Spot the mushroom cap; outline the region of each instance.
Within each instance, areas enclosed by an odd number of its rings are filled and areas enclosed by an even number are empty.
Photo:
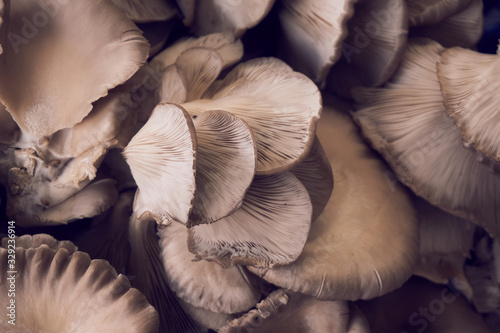
[[[180,104],[185,102],[188,94],[185,80],[181,77],[180,69],[174,64],[167,67],[161,71],[160,76],[160,84],[157,92],[158,98],[159,103],[167,103]]]
[[[145,23],[144,22],[167,21],[175,17],[178,13],[176,6],[171,0],[111,0],[116,6],[120,8],[129,19],[135,22]]]
[[[342,44],[343,56],[334,64],[329,73],[327,81],[327,90],[337,93],[341,97],[350,98],[350,88],[357,86],[364,86],[369,87],[382,85],[392,76],[402,58],[407,41],[408,27],[407,9],[404,0],[391,0],[375,1],[366,0],[356,2],[354,15],[347,23],[349,34]]]
[[[117,275],[115,270],[104,260],[90,260],[89,256],[82,252],[69,253],[66,249],[51,250],[47,245],[42,245],[38,248],[25,249],[18,246],[15,251],[15,304],[16,308],[15,329],[19,332],[104,332],[117,330],[124,332],[158,332],[158,314],[139,291],[130,287],[128,279],[122,275]],[[6,309],[12,299],[8,297],[10,284],[7,278],[13,275],[8,265],[8,250],[0,248],[1,281],[0,286],[1,291],[0,302]],[[5,332],[11,331],[13,326],[3,319],[0,323],[0,329]]]
[[[483,33],[483,25],[484,21],[483,10],[483,2],[480,0],[472,0],[469,5],[462,10],[439,22],[433,25],[429,25],[413,27],[410,31],[410,37],[426,37],[436,41],[445,47],[449,47],[458,46],[468,48],[474,47],[479,41]]]
[[[197,1],[194,10],[194,20],[190,30],[197,36],[218,32],[228,33],[238,38],[242,36],[246,30],[255,26],[267,15],[274,3],[274,0],[247,0],[243,1],[223,0],[205,0],[201,1]]]
[[[183,224],[187,223],[195,192],[196,146],[195,130],[190,117],[183,108],[171,104],[159,104],[155,109],[147,122],[132,139],[123,152],[138,187],[134,204],[134,211],[140,219],[154,219],[160,224],[168,224],[175,221]]]
[[[394,76],[384,89],[368,88],[358,88],[354,93],[356,99],[359,104],[358,109],[353,115],[362,128],[363,133],[370,141],[373,147],[381,153],[394,171],[395,175],[391,175],[392,182],[397,182],[396,177],[426,201],[448,212],[478,224],[484,228],[494,237],[500,236],[500,212],[497,208],[500,188],[500,179],[491,173],[489,169],[477,161],[475,156],[463,144],[460,132],[453,122],[446,114],[436,72],[436,66],[443,48],[434,41],[416,41],[408,46],[406,54],[400,67]]]
[[[118,8],[108,1],[100,0],[89,3],[83,0],[58,2],[46,0],[16,0],[11,3],[9,33],[11,42],[4,45],[4,65],[0,71],[0,98],[22,130],[37,136],[49,135],[63,128],[72,127],[83,119],[92,109],[91,103],[107,94],[108,90],[122,83],[132,76],[147,59],[149,47],[138,28],[122,14]]]
[[[173,292],[180,298],[193,306],[198,307],[214,312],[227,314],[247,311],[260,300],[260,291],[247,282],[235,266],[224,270],[214,262],[202,261],[194,261],[195,256],[189,252],[187,244],[188,230],[185,226],[176,224],[163,227],[159,230],[161,253],[168,283]]]
[[[288,170],[297,164],[306,157],[313,142],[316,122],[321,112],[321,95],[315,84],[302,74],[293,71],[290,67],[280,60],[273,58],[258,58],[243,63],[234,68],[224,79],[220,84],[216,82],[217,90],[209,89],[202,99],[181,104],[192,115],[198,115],[211,110],[223,110],[231,113],[245,121],[252,128],[257,144],[258,158],[256,174],[272,174]]]
[[[466,8],[471,2],[477,0],[407,0],[408,12],[410,26],[420,26],[436,24],[454,14]]]
[[[305,0],[283,0],[279,12],[279,17],[283,31],[283,45],[279,48],[283,51],[281,55],[294,69],[305,74],[323,89],[325,80],[332,65],[341,57],[342,49],[342,41],[348,36],[347,22],[354,13],[354,3],[358,0],[342,0],[338,1],[322,0],[317,1]]]
[[[214,223],[195,226],[189,229],[188,244],[189,250],[199,258],[214,261],[226,268],[236,265],[253,265],[259,267],[270,267],[287,264],[294,261],[302,251],[310,227],[312,208],[308,192],[296,177],[288,171],[283,173],[269,176],[256,176],[246,195],[240,208],[232,214]]]
[[[452,118],[460,129],[464,141],[483,153],[488,157],[496,161],[500,161],[500,137],[498,133],[500,128],[497,124],[500,120],[498,113],[497,91],[500,86],[498,82],[498,75],[500,71],[500,55],[483,54],[462,48],[457,47],[446,50],[442,53],[437,66],[439,80],[447,114]]]
[[[298,259],[287,265],[267,270],[249,267],[250,271],[256,273],[269,282],[281,287],[315,297],[321,300],[351,300],[372,298],[386,293],[400,286],[412,273],[418,254],[418,225],[412,204],[401,185],[388,183],[386,177],[388,171],[384,163],[374,155],[362,140],[348,115],[326,107],[318,126],[317,134],[332,166],[335,183],[332,194],[324,210],[312,226],[305,247]]]
[[[189,218],[188,226],[204,223],[211,223],[229,215],[236,211],[241,205],[244,197],[254,177],[257,160],[256,144],[251,130],[245,122],[229,113],[222,111],[213,111],[204,113],[197,117],[193,117],[193,122],[196,132],[198,150],[197,157],[196,190],[192,209]]]

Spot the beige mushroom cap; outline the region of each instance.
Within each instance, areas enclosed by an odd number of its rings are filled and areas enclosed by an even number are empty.
[[[189,252],[187,244],[188,230],[184,225],[172,224],[159,230],[161,252],[163,264],[169,285],[179,298],[194,306],[218,313],[234,313],[247,311],[254,306],[260,300],[260,291],[247,282],[236,267],[223,269],[214,262],[202,261],[194,261],[195,256]]]
[[[190,116],[181,108],[172,104],[160,104],[155,109],[147,122],[132,139],[123,152],[138,186],[134,206],[134,211],[140,219],[154,218],[159,224],[168,224],[173,221],[186,224],[191,209],[195,191],[196,147],[196,140],[195,131]]]
[[[10,325],[5,318],[0,322],[0,329],[5,332],[109,332],[117,330],[123,332],[158,332],[158,314],[139,291],[130,287],[128,279],[122,275],[117,275],[115,270],[104,260],[91,260],[87,254],[80,252],[69,253],[66,249],[54,250],[45,245],[35,248],[26,249],[19,247],[15,249],[15,303],[16,309],[15,326]],[[0,248],[1,286],[0,302],[5,310],[13,298],[8,297],[10,285],[8,278],[12,275],[8,266],[8,250]]]
[[[321,300],[351,300],[372,298],[386,293],[400,286],[412,273],[418,254],[418,226],[416,216],[410,200],[401,186],[387,181],[388,168],[369,149],[358,134],[354,125],[346,114],[327,108],[319,122],[317,134],[331,163],[335,182],[332,195],[323,212],[313,224],[303,251],[299,258],[290,264],[268,270],[249,267],[251,271],[262,276],[265,280],[281,287],[315,297]]]
[[[147,59],[149,47],[138,28],[121,13],[118,8],[108,1],[100,0],[89,3],[83,0],[61,2],[28,0],[17,0],[11,2],[9,33],[10,42],[5,45],[4,54],[5,63],[0,72],[0,98],[22,130],[37,136],[49,135],[63,128],[71,127],[82,120],[92,109],[91,103],[107,94],[108,90],[122,83],[132,76]]]

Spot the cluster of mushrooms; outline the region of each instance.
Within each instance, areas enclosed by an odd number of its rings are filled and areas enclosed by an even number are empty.
[[[483,0],[39,0],[0,0],[0,217],[5,234],[0,250],[0,332],[336,332],[341,333],[500,332],[500,190],[500,117],[497,97],[500,55],[480,53],[474,50],[483,32]]]

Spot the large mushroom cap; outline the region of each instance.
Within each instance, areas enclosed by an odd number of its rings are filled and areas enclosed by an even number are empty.
[[[167,224],[174,221],[186,224],[188,220],[188,216],[191,209],[195,190],[195,169],[196,147],[195,131],[191,119],[185,110],[172,104],[160,104],[154,110],[148,121],[132,139],[123,152],[138,186],[134,207],[134,211],[140,219],[154,218],[159,224]]]
[[[430,203],[446,211],[476,223],[483,227],[494,237],[500,237],[500,212],[497,208],[500,188],[500,179],[485,166],[478,162],[472,152],[464,146],[459,130],[447,115],[444,107],[435,66],[443,49],[437,42],[427,41],[418,41],[409,45],[402,64],[390,82],[384,89],[360,89],[355,92],[359,110],[352,114],[361,126],[364,134],[392,167],[398,179]]]
[[[15,299],[15,327],[4,318],[0,322],[0,329],[4,332],[108,332],[116,331],[125,332],[158,332],[158,314],[139,291],[130,287],[128,279],[122,275],[117,275],[115,270],[104,260],[91,260],[87,254],[80,252],[69,253],[66,249],[51,250],[46,244],[39,247],[26,249],[19,247],[15,250],[15,273],[8,273],[13,270],[8,265],[8,251],[0,247],[1,287],[0,303],[5,310]],[[8,296],[12,280],[6,279],[15,275],[15,298]]]
[[[323,212],[312,225],[307,242],[302,253],[296,261],[284,266],[266,270],[249,267],[252,272],[259,273],[266,280],[276,285],[324,300],[346,300],[365,299],[384,294],[400,286],[412,273],[418,254],[418,226],[412,204],[401,186],[388,182],[386,176],[389,172],[385,166],[369,149],[359,136],[355,127],[348,116],[337,111],[326,109],[318,126],[317,134],[331,163],[335,182],[332,195]]]
[[[71,127],[82,120],[92,109],[91,103],[107,94],[108,90],[122,83],[132,76],[147,59],[149,47],[138,28],[122,14],[118,8],[108,1],[101,0],[89,2],[82,0],[71,1],[27,0],[16,0],[11,3],[9,33],[10,42],[5,45],[4,52],[5,63],[0,72],[0,99],[7,107],[22,130],[37,136],[49,135],[62,128]]]
[[[444,102],[448,115],[453,118],[455,122],[461,130],[464,141],[472,145],[487,156],[500,162],[500,148],[499,121],[500,123],[498,92],[500,85],[498,78],[500,71],[500,55],[482,54],[474,51],[456,47],[447,50],[442,54],[437,67]]]
[[[232,214],[212,224],[204,224],[192,227],[189,231],[188,245],[191,252],[196,254],[199,258],[214,261],[225,267],[241,264],[262,267],[271,267],[292,262],[299,256],[305,243],[310,226],[312,211],[312,207],[308,192],[296,177],[288,171],[280,174],[268,176],[256,176],[246,195],[240,208]]]

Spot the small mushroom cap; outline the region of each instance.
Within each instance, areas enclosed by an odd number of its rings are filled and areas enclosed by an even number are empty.
[[[193,208],[190,214],[188,226],[204,223],[211,223],[231,214],[241,206],[244,197],[254,177],[257,160],[256,144],[251,130],[247,124],[238,118],[224,111],[213,111],[204,113],[197,117],[193,117],[193,123],[195,127],[198,147],[197,158],[196,190],[194,198]]]
[[[494,237],[500,237],[500,212],[497,208],[500,188],[500,179],[486,167],[477,161],[475,156],[463,144],[460,132],[453,122],[446,114],[436,72],[436,66],[443,48],[434,41],[416,41],[408,46],[406,54],[400,67],[391,81],[384,89],[367,89],[361,88],[355,92],[358,110],[353,115],[362,128],[363,133],[370,141],[373,147],[381,153],[395,172],[391,177],[394,182],[398,179],[427,201],[449,213],[453,214],[478,224],[484,228]]]
[[[168,47],[152,59],[151,64],[156,70],[160,71],[173,64],[181,53],[190,48],[197,47],[205,47],[217,51],[223,60],[223,67],[224,69],[238,62],[243,57],[243,46],[242,41],[229,34],[219,33],[213,33],[208,35],[195,38],[187,38],[181,39],[172,45]]]
[[[117,330],[123,332],[158,332],[158,314],[139,291],[130,287],[128,279],[122,275],[117,275],[115,270],[104,260],[91,260],[87,254],[80,252],[69,253],[66,249],[51,250],[46,244],[36,248],[25,249],[18,246],[15,251],[15,286],[15,301],[16,311],[15,326],[8,324],[7,320],[0,321],[0,330],[11,333],[14,326],[16,332],[111,332]],[[8,251],[0,247],[1,287],[0,303],[4,309],[8,307],[12,298],[8,297],[10,285],[8,277],[12,276],[11,270],[8,266]]]
[[[338,1],[322,0],[318,1],[304,0],[283,0],[279,16],[284,35],[284,44],[281,48],[284,59],[295,69],[305,74],[323,89],[325,80],[332,65],[340,58],[342,51],[342,42],[348,35],[346,24],[354,13],[354,6],[355,0],[344,0]]]
[[[122,10],[129,19],[135,22],[143,22],[166,21],[175,17],[178,13],[176,6],[171,0],[111,0],[114,4]]]
[[[333,172],[330,163],[317,136],[308,155],[304,160],[291,170],[291,171],[301,182],[305,187],[310,195],[313,211],[312,222],[314,222],[321,213],[328,202],[332,192],[334,184]]]
[[[482,152],[488,157],[496,161],[500,161],[500,142],[499,127],[500,116],[498,112],[498,90],[500,86],[498,79],[500,72],[500,55],[483,54],[469,50],[456,47],[444,51],[437,66],[440,85],[447,114],[452,118],[460,129],[463,139],[467,144],[471,144],[478,150]]]
[[[188,230],[184,225],[172,224],[159,230],[161,252],[167,278],[170,287],[179,298],[194,306],[218,313],[234,313],[247,311],[260,300],[260,291],[247,282],[236,267],[222,270],[220,266],[213,262],[203,261],[194,261],[195,256],[189,252],[187,244]]]
[[[465,9],[471,2],[477,0],[407,0],[408,12],[410,26],[420,26],[437,24],[452,15]]]
[[[206,35],[212,33],[219,32],[228,33],[238,38],[242,36],[246,30],[255,26],[266,16],[274,3],[274,0],[247,0],[243,1],[223,0],[203,0],[196,3],[194,10],[194,20],[191,29],[195,35]]]
[[[122,83],[132,76],[147,59],[149,47],[138,28],[121,13],[118,8],[108,1],[100,0],[90,3],[82,0],[61,2],[26,0],[17,0],[11,2],[9,33],[11,41],[5,45],[4,52],[5,64],[0,70],[0,98],[22,130],[37,136],[49,135],[63,128],[72,127],[83,119],[92,109],[91,103],[107,94],[108,90]],[[44,27],[34,26],[43,22]],[[41,11],[40,3],[45,9]],[[35,19],[28,22],[28,18]]]
[[[410,37],[426,37],[436,41],[445,47],[449,47],[458,46],[466,48],[472,48],[478,43],[483,33],[483,25],[484,21],[483,10],[483,2],[480,0],[472,0],[466,8],[445,19],[434,25],[429,25],[413,27],[410,31]]]
[[[321,300],[346,300],[367,299],[384,294],[400,286],[412,273],[418,254],[418,226],[416,216],[411,203],[403,188],[399,185],[388,182],[386,176],[389,172],[384,164],[369,149],[358,134],[354,125],[346,114],[327,107],[318,125],[317,134],[332,166],[335,183],[332,195],[323,212],[312,225],[307,242],[302,253],[297,260],[287,265],[267,270],[249,267],[250,271],[258,274],[269,282],[281,287],[315,297]]]
[[[160,104],[154,110],[148,121],[132,139],[123,152],[138,186],[138,189],[134,203],[134,211],[140,219],[152,218],[160,224],[168,224],[174,221],[185,224],[188,220],[188,216],[191,209],[195,190],[195,176],[196,142],[195,131],[190,116],[181,108],[172,104]]]
[[[211,110],[223,110],[231,113],[245,121],[252,129],[256,139],[258,155],[257,174],[272,174],[288,170],[297,164],[306,157],[313,142],[316,122],[321,112],[321,95],[315,84],[302,74],[295,72],[283,62],[274,58],[259,58],[242,63],[230,72],[221,83],[217,83],[217,90],[210,89],[201,99],[182,104],[191,115],[198,115]]]
[[[350,88],[357,86],[380,86],[390,78],[398,66],[403,55],[407,40],[408,28],[407,10],[403,0],[389,0],[377,1],[365,0],[358,2],[355,6],[355,12],[352,18],[347,23],[349,34],[342,44],[342,56],[331,69],[327,81],[327,89],[345,98],[350,98]]]
[[[214,223],[195,226],[189,229],[188,244],[189,250],[199,258],[214,261],[226,268],[235,265],[253,265],[259,267],[270,267],[287,264],[294,261],[301,253],[309,231],[312,212],[312,207],[308,193],[298,179],[289,172],[285,172],[280,174],[268,176],[257,176],[252,183],[244,199],[241,207],[232,214]]]

